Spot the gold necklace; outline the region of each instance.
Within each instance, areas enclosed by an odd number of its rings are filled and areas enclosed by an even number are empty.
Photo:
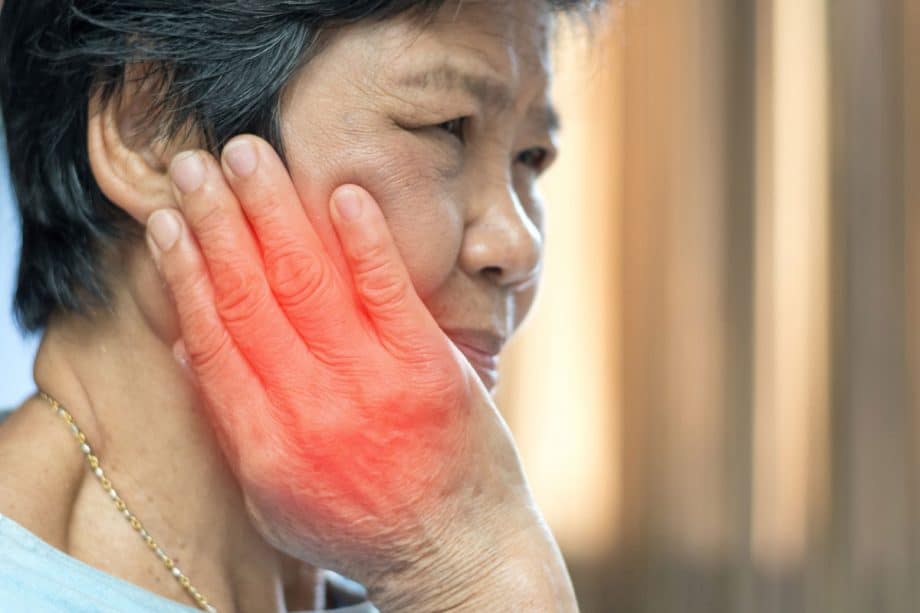
[[[174,561],[161,547],[146,530],[141,522],[127,507],[124,501],[114,488],[100,465],[98,458],[94,455],[85,435],[76,424],[71,414],[55,399],[44,391],[40,391],[39,396],[50,405],[53,410],[68,424],[75,437],[79,442],[81,450],[85,457],[91,472],[97,479],[113,501],[117,509],[126,519],[143,540],[151,551],[158,557],[170,573],[187,593],[193,598],[200,609],[209,613],[217,613],[217,609],[192,585],[188,577],[176,566]]]

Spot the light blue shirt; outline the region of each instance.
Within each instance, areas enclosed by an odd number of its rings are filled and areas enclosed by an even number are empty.
[[[51,546],[11,519],[0,514],[0,611],[14,613],[145,613],[153,611],[159,613],[190,613],[198,610],[152,593],[82,562]],[[334,573],[326,571],[327,592],[338,595],[362,591],[360,586]],[[377,609],[366,602],[328,609],[340,613],[377,613]],[[0,409],[0,422],[7,415]]]

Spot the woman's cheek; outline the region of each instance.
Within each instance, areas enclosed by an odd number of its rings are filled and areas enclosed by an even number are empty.
[[[457,264],[463,237],[464,223],[463,205],[459,200],[440,180],[427,180],[422,173],[413,177],[395,177],[376,192],[369,188],[379,201],[398,248],[402,255],[417,292],[423,299],[436,291],[452,274]]]
[[[444,170],[444,161],[429,152],[413,138],[402,137],[370,150],[353,150],[350,158],[339,174],[341,183],[353,182],[366,188],[380,205],[417,292],[423,299],[438,289],[452,273],[459,259],[464,227],[464,207],[456,179]]]
[[[516,331],[521,325],[529,313],[534,303],[538,290],[539,282],[532,286],[515,294],[514,301],[513,331]]]
[[[342,122],[343,129],[310,132],[308,125],[298,132],[296,126],[291,126],[288,155],[294,182],[323,241],[335,241],[326,203],[335,189],[350,182],[365,188],[380,205],[418,293],[423,299],[442,285],[452,272],[458,261],[464,226],[464,209],[457,161],[447,149],[442,150],[414,134],[386,122],[379,124],[366,122],[381,121],[378,115],[361,116],[361,121]]]

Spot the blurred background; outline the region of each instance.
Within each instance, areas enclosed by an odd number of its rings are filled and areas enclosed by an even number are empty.
[[[0,410],[18,406],[34,389],[31,373],[31,368],[38,341],[36,336],[23,337],[14,324],[12,313],[12,303],[15,286],[20,242],[18,214],[14,206],[12,188],[9,182],[9,170],[5,137],[2,121],[0,121]]]
[[[506,357],[499,401],[516,435],[534,491],[567,556],[584,613],[908,612],[920,610],[920,387],[920,66],[920,3],[916,0],[625,0],[588,31],[581,24],[561,34],[556,89],[563,116],[562,157],[545,181],[550,213],[546,279],[537,308]],[[18,337],[8,316],[18,239],[4,165],[0,163],[0,290],[4,304],[0,327],[0,406],[17,404],[30,390],[29,365],[36,341]]]
[[[506,357],[500,402],[516,435],[536,496],[565,551],[584,612],[810,612],[860,613],[920,611],[920,363],[920,3],[915,0],[626,0],[589,34],[580,26],[562,36],[556,88],[563,115],[562,157],[545,182],[550,217],[545,285],[534,314]]]

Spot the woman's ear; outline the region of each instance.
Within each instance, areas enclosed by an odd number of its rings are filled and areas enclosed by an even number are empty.
[[[143,123],[143,117],[149,112],[148,99],[143,94],[143,89],[127,86],[120,96],[112,96],[104,104],[98,94],[93,97],[88,108],[87,142],[89,160],[92,172],[101,191],[108,199],[143,225],[154,210],[170,207],[175,208],[177,204],[167,170],[172,156],[179,151],[174,143],[166,143],[162,138],[144,136],[151,132]]]

